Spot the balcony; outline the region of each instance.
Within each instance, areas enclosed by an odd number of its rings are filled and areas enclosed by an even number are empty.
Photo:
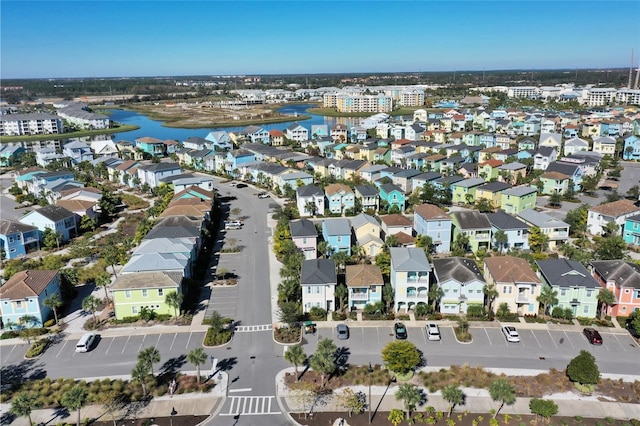
[[[351,300],[358,301],[365,301],[369,299],[369,295],[367,292],[361,293],[363,292],[358,292],[356,293],[350,293],[349,297]]]
[[[490,233],[486,232],[477,232],[475,235],[475,239],[476,241],[481,240],[490,240]]]
[[[414,300],[418,300],[422,299],[423,300],[427,300],[428,296],[428,292],[424,291],[422,292],[407,293],[405,297],[408,299]]]
[[[534,299],[529,297],[531,295],[527,294],[517,294],[515,298],[515,302],[518,304],[528,304],[534,301]]]

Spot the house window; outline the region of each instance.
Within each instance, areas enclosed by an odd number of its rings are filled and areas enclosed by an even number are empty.
[[[22,309],[23,308],[22,301],[16,301],[15,304],[16,302],[16,306],[14,306],[18,309]]]
[[[307,244],[307,238],[305,237],[303,237],[303,244]]]
[[[586,304],[583,308],[583,313],[588,314],[589,312],[589,306],[587,305]]]
[[[633,298],[635,299],[640,298],[640,290],[634,290],[634,294]]]
[[[342,236],[337,236],[337,242],[340,243],[342,242]]]
[[[125,298],[129,299],[130,297],[131,299],[131,291],[129,290],[125,290]]]
[[[148,298],[148,290],[146,289],[142,289],[142,297],[146,298],[147,296]]]
[[[8,238],[9,242],[9,243],[13,243],[14,242],[14,238],[11,236]]]
[[[567,289],[563,288],[561,288],[560,295],[562,296],[566,296],[567,293]]]
[[[158,289],[158,296],[162,297],[164,294],[163,289]]]
[[[586,295],[586,297],[591,298],[593,294],[593,290],[587,290]]]
[[[134,306],[132,308],[132,314],[136,315],[140,312],[138,312],[138,307]]]
[[[626,306],[623,306],[621,311],[622,313],[626,313]]]

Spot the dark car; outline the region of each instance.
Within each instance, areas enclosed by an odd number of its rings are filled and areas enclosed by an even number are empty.
[[[349,337],[349,329],[347,325],[343,324],[338,324],[336,328],[337,330],[337,338],[340,340],[347,340]]]
[[[394,334],[396,339],[403,340],[407,339],[408,335],[407,330],[404,324],[402,323],[395,323],[394,326]]]
[[[583,329],[583,333],[586,337],[589,342],[590,343],[594,345],[600,345],[604,342],[599,332],[592,328],[588,327]]]
[[[242,183],[238,183],[236,186],[236,188],[244,188],[248,186],[247,184]]]

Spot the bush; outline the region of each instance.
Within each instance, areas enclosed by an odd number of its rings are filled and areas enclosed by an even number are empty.
[[[45,327],[51,327],[55,325],[56,324],[55,319],[52,319],[45,321],[43,325]]]
[[[216,346],[224,344],[229,342],[232,338],[233,332],[229,330],[216,330],[211,327],[208,330],[204,340],[204,346]]]
[[[9,330],[11,331],[6,331],[1,334],[0,336],[0,340],[15,338],[19,336],[19,334],[17,331]]]
[[[316,321],[326,321],[327,317],[327,312],[325,309],[315,306],[309,310],[309,316],[311,320]]]
[[[43,353],[46,348],[47,347],[49,342],[48,339],[42,339],[44,340],[39,340],[32,343],[30,347],[27,351],[25,355],[26,358],[31,358],[36,357]]]
[[[467,317],[471,320],[475,320],[482,319],[486,318],[486,314],[484,308],[484,306],[479,304],[470,304],[467,308]]]
[[[567,367],[566,373],[570,380],[577,383],[585,385],[594,385],[600,383],[600,375],[599,370],[595,362],[595,357],[587,351],[581,350],[579,355],[572,359]]]
[[[554,307],[551,313],[552,318],[563,319],[564,319],[564,310],[562,307],[558,306],[557,306],[555,307]]]
[[[414,312],[417,319],[418,318],[423,318],[433,313],[433,307],[430,305],[423,303],[419,303],[415,308]]]
[[[332,312],[332,319],[335,321],[344,321],[347,317],[347,315],[345,313],[341,312],[334,312],[336,311]]]

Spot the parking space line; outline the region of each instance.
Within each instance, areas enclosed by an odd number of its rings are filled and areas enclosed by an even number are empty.
[[[170,346],[169,350],[172,350],[174,344],[177,337],[178,333],[176,333],[175,332],[174,337]]]
[[[162,335],[163,334],[159,334],[158,336],[158,340],[154,346],[157,349],[159,343]]]
[[[488,332],[486,328],[483,328],[483,330],[484,330],[487,337],[489,341],[490,345],[492,345],[492,342],[489,336]]]
[[[18,345],[13,345],[11,350],[8,355],[7,354],[5,361],[4,359],[3,364],[6,364],[10,356],[13,352],[17,346]]]
[[[62,353],[68,341],[69,340],[65,340],[57,355],[56,356],[57,359]]]
[[[146,340],[146,335],[143,335],[143,338],[138,351],[139,352],[141,351],[144,344],[145,338]]]
[[[543,347],[542,346],[538,340],[535,333],[532,330],[531,332],[532,334],[537,343],[538,343],[539,347]]]
[[[113,337],[107,348],[106,352],[105,350],[105,355],[107,355],[111,346],[115,340],[115,337]]]
[[[121,353],[125,353],[124,352],[128,343],[130,339],[131,335],[130,334],[127,338],[127,341],[126,341]]]
[[[190,332],[189,337],[187,343],[185,347],[185,349],[188,349],[189,347],[190,340],[193,333],[194,332]]]
[[[564,335],[565,333],[566,339],[569,343],[574,350],[575,348],[575,347],[570,340],[566,332],[567,331],[563,331]]]
[[[550,330],[547,330],[548,334],[549,334],[550,338],[556,349],[558,349],[558,347],[553,337],[550,332]]]
[[[620,346],[623,350],[623,352],[627,352],[626,348],[624,347],[625,345],[623,341],[622,344],[618,338],[618,335],[614,334],[613,335],[616,341]]]

